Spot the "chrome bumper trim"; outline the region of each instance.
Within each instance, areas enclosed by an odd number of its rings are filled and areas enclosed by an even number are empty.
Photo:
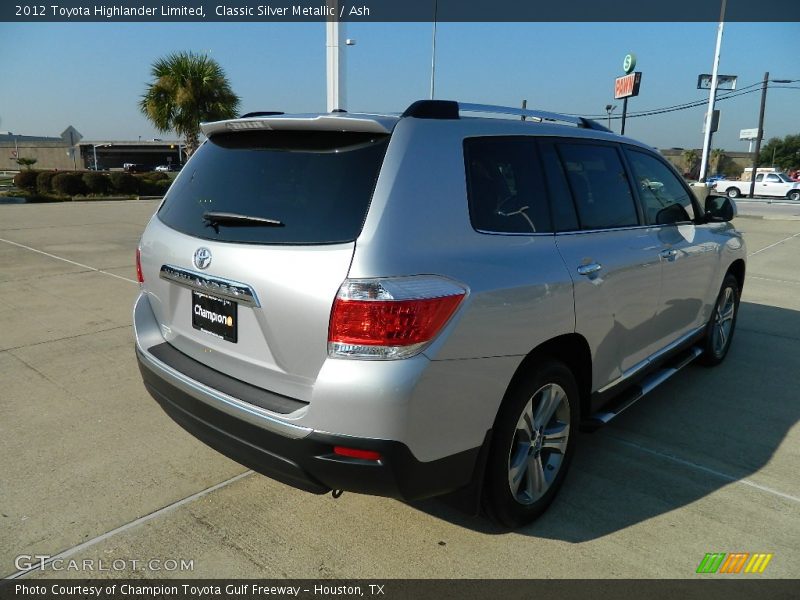
[[[163,279],[200,292],[209,293],[237,302],[243,305],[254,307],[260,307],[260,303],[256,294],[252,287],[246,284],[203,274],[166,264],[160,268],[159,277]]]

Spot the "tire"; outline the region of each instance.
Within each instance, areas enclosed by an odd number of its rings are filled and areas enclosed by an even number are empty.
[[[535,369],[518,380],[508,392],[495,422],[485,478],[484,506],[489,516],[503,527],[515,528],[528,524],[542,514],[554,499],[566,475],[575,449],[579,414],[578,407],[579,399],[578,388],[573,374],[563,363],[548,361],[538,365]]]
[[[703,353],[700,359],[701,363],[707,366],[716,366],[724,360],[729,350],[734,335],[739,306],[740,292],[738,281],[732,274],[728,273],[725,277],[706,330],[703,346]]]
[[[795,201],[800,201],[800,190],[792,190],[787,194],[787,198],[790,200]]]
[[[726,190],[727,197],[734,199],[740,196],[741,194],[740,190],[738,188],[732,187]]]

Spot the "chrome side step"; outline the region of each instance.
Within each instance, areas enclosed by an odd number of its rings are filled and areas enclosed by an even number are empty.
[[[681,353],[663,367],[649,374],[640,381],[601,410],[595,413],[581,423],[582,427],[591,430],[607,423],[617,416],[647,394],[670,378],[701,355],[703,351],[698,347],[694,346]]]

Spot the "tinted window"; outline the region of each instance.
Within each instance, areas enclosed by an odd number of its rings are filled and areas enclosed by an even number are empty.
[[[546,193],[534,139],[522,137],[467,138],[464,144],[470,217],[474,228],[481,231],[509,233],[551,232]]]
[[[637,151],[627,151],[636,184],[642,201],[646,224],[667,224],[679,222],[693,221],[695,216],[694,208],[688,192],[675,175],[665,164],[653,156]]]
[[[196,152],[170,190],[167,199],[158,214],[164,223],[186,234],[221,241],[275,244],[313,244],[352,241],[357,237],[363,224],[388,142],[388,136],[350,132],[247,131],[216,134]],[[240,223],[219,223],[213,227],[202,215],[211,211],[233,213],[280,221],[284,226],[257,226]]]
[[[633,197],[622,162],[614,147],[590,144],[559,144],[558,148],[575,202],[580,223],[581,229],[595,229],[630,226],[639,224]]]

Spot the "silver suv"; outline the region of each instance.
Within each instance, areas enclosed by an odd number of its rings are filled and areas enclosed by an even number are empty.
[[[172,418],[199,439],[237,461],[282,482],[315,493],[345,490],[409,500],[445,495],[476,512],[481,505],[496,521],[512,528],[529,522],[547,508],[563,481],[576,446],[577,430],[603,424],[696,358],[709,365],[720,363],[730,348],[745,271],[745,245],[731,223],[736,208],[729,198],[711,197],[701,204],[674,169],[654,150],[585,119],[550,113],[443,101],[419,101],[398,116],[338,113],[315,115],[264,114],[203,125],[208,139],[178,176],[142,236],[136,262],[142,291],[133,310],[137,356],[146,388]]]

